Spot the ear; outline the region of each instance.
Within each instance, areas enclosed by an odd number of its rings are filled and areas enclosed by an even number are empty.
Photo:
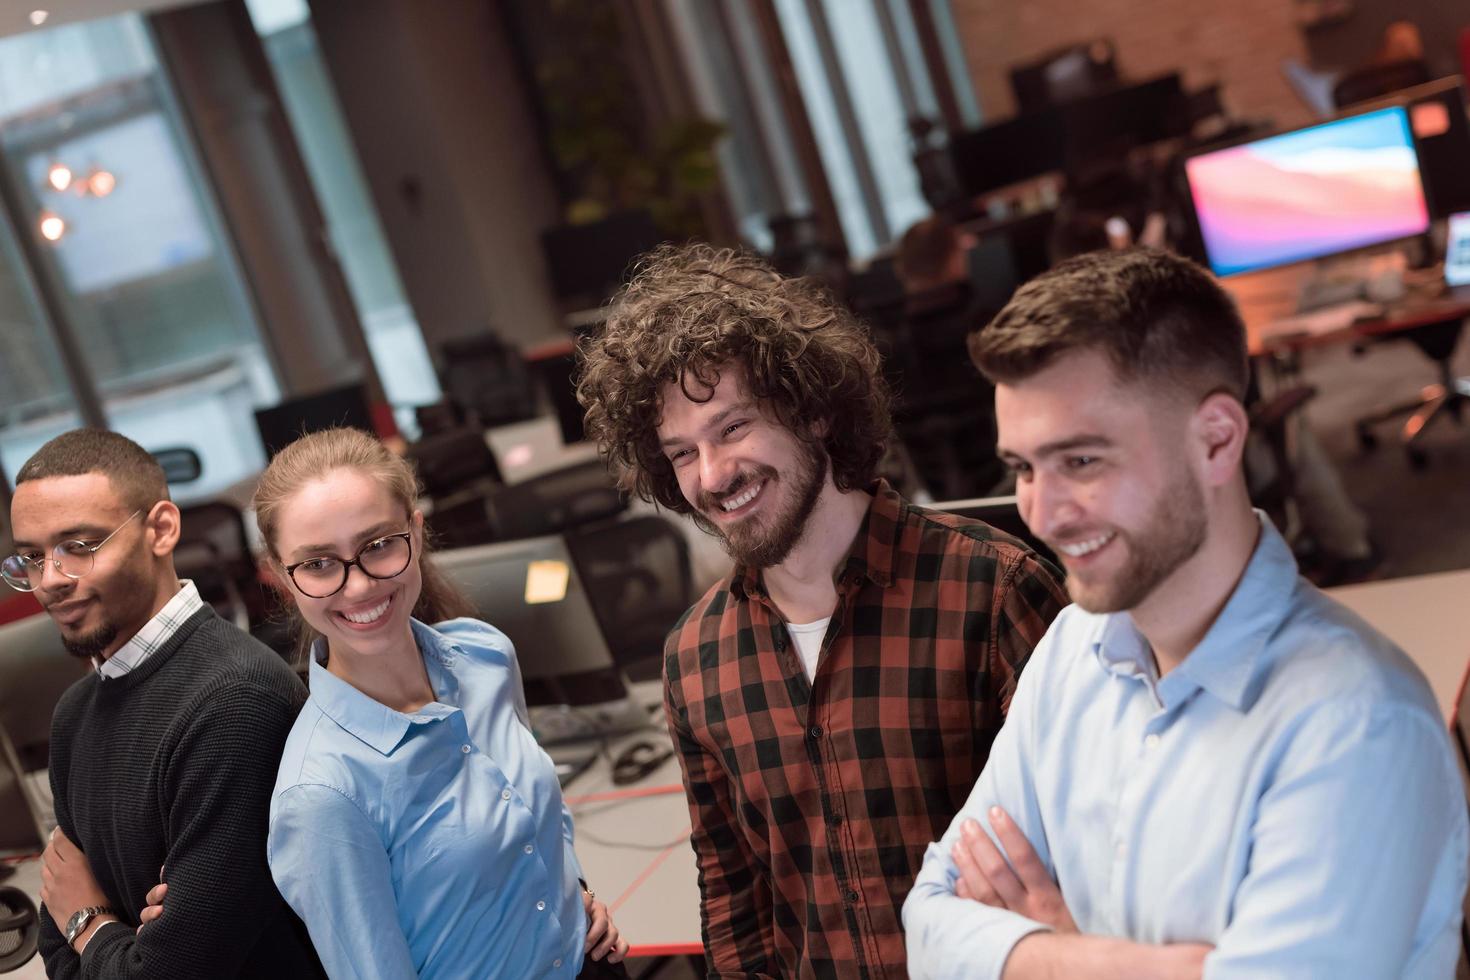
[[[1221,486],[1235,479],[1240,470],[1244,446],[1249,429],[1249,419],[1241,402],[1235,396],[1222,392],[1217,392],[1206,397],[1195,410],[1190,421],[1190,440],[1195,461],[1206,486],[1213,487]]]
[[[417,546],[421,546],[424,539],[424,516],[421,510],[415,510],[411,513],[410,528],[414,534],[414,541]],[[419,553],[421,547],[415,547],[415,554]]]
[[[165,500],[157,502],[144,518],[147,527],[152,536],[149,547],[155,557],[164,557],[172,554],[179,541],[181,530],[181,521],[179,508],[172,501]]]

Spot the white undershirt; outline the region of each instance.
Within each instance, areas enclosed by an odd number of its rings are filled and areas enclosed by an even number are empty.
[[[830,616],[820,620],[804,624],[787,623],[786,627],[796,646],[801,660],[810,681],[814,679],[815,671],[823,640],[830,621]]]

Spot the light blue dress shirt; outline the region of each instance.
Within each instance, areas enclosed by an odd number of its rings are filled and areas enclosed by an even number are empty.
[[[1012,947],[1041,924],[953,895],[958,873],[949,852],[964,820],[973,818],[993,836],[986,811],[997,804],[1011,814],[1057,882],[1079,930],[1153,944],[1193,941],[1215,945],[1205,964],[1205,978],[1449,978],[1454,973],[1467,871],[1467,805],[1444,722],[1423,676],[1388,640],[1299,577],[1285,541],[1264,518],[1260,541],[1239,585],[1204,639],[1175,670],[1159,680],[1149,646],[1127,614],[1093,615],[1071,605],[1053,623],[1023,673],[1007,719],[976,787],[940,842],[932,845],[903,911],[912,976],[999,978]]]
[[[304,922],[331,978],[478,978],[575,977],[582,965],[586,926],[569,812],[563,802],[553,764],[531,735],[514,648],[504,634],[481,622],[461,618],[431,627],[411,622],[437,700],[411,715],[390,710],[326,670],[319,641],[310,666],[310,696],[287,740],[271,803],[268,860],[277,887]]]

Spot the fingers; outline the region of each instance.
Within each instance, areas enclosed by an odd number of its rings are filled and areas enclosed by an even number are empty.
[[[609,917],[607,921],[607,934],[590,955],[594,961],[599,960],[610,953],[616,946],[620,939],[619,932]]]
[[[140,924],[144,924],[157,920],[163,913],[163,907],[156,905],[149,905],[143,909],[140,915]]]
[[[155,907],[159,907],[160,913],[162,904],[167,891],[168,885],[161,883],[149,890],[145,897],[145,902],[150,908]]]
[[[620,936],[614,948],[607,958],[610,963],[620,963],[626,956],[629,949],[629,945],[628,941]]]
[[[62,861],[69,861],[82,853],[58,826],[51,832],[51,845],[55,852]]]
[[[1014,911],[1020,911],[1026,899],[1026,890],[1008,864],[1004,856],[978,824],[968,820],[962,831],[962,844],[966,845],[981,877],[1006,907]],[[975,888],[976,882],[972,879],[970,887]]]
[[[594,947],[605,936],[610,924],[605,907],[602,903],[593,901],[590,910],[586,939],[584,943],[584,954],[590,954]]]
[[[952,855],[960,875],[959,881],[963,882],[969,897],[988,905],[1005,908],[1003,901],[987,879],[976,860],[969,844],[969,839],[972,833],[983,834],[973,820],[967,820],[962,826],[961,839],[955,842],[952,848]]]
[[[1053,887],[1052,879],[1023,832],[1001,807],[996,806],[989,809],[990,824],[1003,847],[1016,876],[1024,888],[1031,891]]]

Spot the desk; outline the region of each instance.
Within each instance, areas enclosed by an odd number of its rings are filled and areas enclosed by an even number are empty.
[[[630,957],[654,957],[703,954],[697,868],[690,842],[690,821],[679,762],[672,755],[662,766],[632,786],[614,786],[608,758],[601,758],[566,786],[565,797],[574,817],[576,849],[587,882],[607,905],[621,933],[630,942]],[[642,739],[663,747],[670,743],[661,716],[656,729],[617,739],[608,746],[613,758],[626,746]],[[656,699],[660,681],[637,683],[635,696],[646,698],[651,690]]]
[[[1327,310],[1321,323],[1304,330],[1292,330],[1290,324],[1304,286],[1314,273],[1310,265],[1296,265],[1222,280],[1222,284],[1236,302],[1246,326],[1248,351],[1253,356],[1283,353],[1378,335],[1395,333],[1442,320],[1470,315],[1470,287],[1456,287],[1434,297],[1411,292],[1398,302],[1363,309],[1361,318],[1332,323]],[[1372,266],[1363,266],[1365,278],[1370,273]]]
[[[1447,722],[1453,718],[1460,687],[1470,662],[1470,568],[1460,570],[1351,585],[1327,590],[1328,594],[1363,618],[1405,651],[1425,675]]]

